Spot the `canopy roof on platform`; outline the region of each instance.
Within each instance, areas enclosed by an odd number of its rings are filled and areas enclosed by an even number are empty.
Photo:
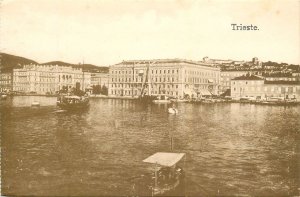
[[[198,93],[204,96],[210,95],[209,96],[213,94],[208,90],[206,89],[201,89],[197,91],[199,92]]]
[[[180,161],[185,155],[185,153],[172,153],[162,152],[158,152],[143,160],[143,162],[155,164],[161,165],[162,166],[171,167]]]

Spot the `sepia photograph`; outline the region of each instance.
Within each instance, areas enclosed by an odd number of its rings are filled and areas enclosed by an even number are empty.
[[[68,197],[147,196],[300,196],[300,0],[0,0],[0,161],[0,196]]]

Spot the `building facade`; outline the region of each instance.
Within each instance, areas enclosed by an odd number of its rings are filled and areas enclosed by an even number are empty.
[[[92,86],[97,85],[104,86],[108,87],[109,81],[109,74],[107,73],[102,73],[94,72],[96,73],[91,73],[91,84]]]
[[[241,76],[245,75],[249,72],[245,71],[221,71],[220,74],[220,83],[221,87],[220,89],[222,93],[223,93],[230,89],[231,85],[231,79]]]
[[[300,82],[298,81],[286,80],[288,81],[268,81],[256,76],[250,75],[252,76],[243,76],[235,78],[231,80],[231,96],[234,98],[239,98],[252,97],[256,99],[266,99],[274,97],[279,97],[283,99],[295,99],[299,100],[300,98]]]
[[[161,59],[157,60],[142,60],[124,61],[118,64],[110,66],[109,73],[110,74],[109,81],[109,96],[122,96],[137,97],[143,94],[149,95],[166,94],[178,98],[183,98],[186,96],[196,96],[206,92],[209,92],[213,94],[219,94],[220,73],[220,69],[201,63],[179,59]]]
[[[85,89],[90,85],[91,81],[91,77],[90,73],[86,72],[82,72],[82,68],[74,68],[69,66],[47,65],[34,65],[24,65],[23,68],[13,70],[13,91],[24,93],[50,94],[53,94],[63,89],[67,91],[71,90],[73,88]]]
[[[13,73],[12,71],[8,71],[4,72],[1,71],[0,76],[0,92],[11,92],[13,89]]]

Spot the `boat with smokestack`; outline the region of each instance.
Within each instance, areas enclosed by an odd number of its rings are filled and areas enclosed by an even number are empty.
[[[72,96],[61,96],[57,98],[57,106],[61,108],[62,109],[66,110],[83,109],[87,108],[89,105],[89,98],[85,96],[78,96],[74,95]]]

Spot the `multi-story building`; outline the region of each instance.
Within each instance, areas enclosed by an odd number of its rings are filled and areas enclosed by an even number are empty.
[[[231,80],[231,96],[235,98],[252,97],[258,99],[267,99],[273,97],[280,97],[284,99],[300,99],[300,82],[298,81],[267,81],[257,76],[251,75],[247,75],[249,76],[243,76],[237,77]]]
[[[295,77],[296,82],[297,81],[300,81],[300,72],[296,72],[292,73],[292,76]]]
[[[221,76],[220,80],[221,88],[220,88],[223,93],[229,90],[230,90],[231,84],[231,79],[248,74],[260,76],[262,75],[262,71],[260,70],[254,70],[256,69],[250,70],[239,70],[234,69],[230,70],[221,70]]]
[[[297,77],[292,76],[290,77],[280,77],[274,76],[268,77],[270,76],[264,78],[266,79],[264,80],[269,81],[297,81]]]
[[[95,85],[105,86],[108,87],[109,79],[109,75],[108,73],[94,72],[95,73],[91,73],[91,84],[92,86]]]
[[[9,92],[13,90],[13,72],[11,71],[1,71],[0,74],[0,92]]]
[[[56,69],[57,74],[56,75],[56,80],[57,84],[56,87],[56,91],[63,89],[71,90],[73,88],[84,90],[90,86],[91,82],[91,73],[89,72],[83,72],[82,68],[76,68],[68,66],[57,66]]]
[[[197,96],[209,93],[214,94],[219,94],[220,73],[220,69],[203,63],[180,59],[159,59],[157,60],[142,60],[124,61],[118,64],[110,66],[109,73],[110,74],[109,81],[109,95],[114,96],[128,96],[137,97],[143,94],[153,95],[158,94],[165,94],[179,98],[182,98],[186,96]]]
[[[86,89],[90,85],[91,81],[91,76],[89,72],[82,72],[82,68],[74,68],[69,66],[47,65],[36,65],[30,64],[32,65],[26,65],[22,68],[13,70],[13,90],[18,92],[31,93],[45,94],[47,93],[52,94],[60,90],[64,89],[69,90],[72,88]]]
[[[231,79],[241,76],[245,75],[249,72],[247,71],[243,71],[234,70],[230,71],[221,71],[220,74],[220,86],[221,84],[220,90],[222,93],[225,92],[230,89],[231,85]]]

